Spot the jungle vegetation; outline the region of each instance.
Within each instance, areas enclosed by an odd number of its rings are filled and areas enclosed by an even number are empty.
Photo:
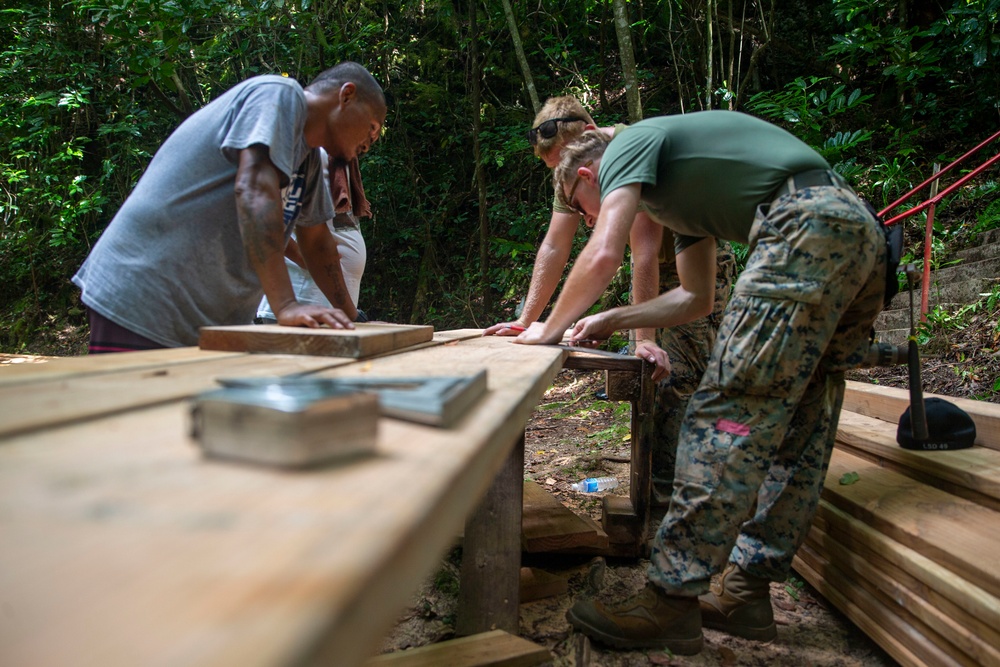
[[[548,171],[532,154],[525,135],[536,109],[549,95],[576,94],[602,124],[714,108],[744,111],[776,122],[812,144],[878,208],[1000,128],[1000,0],[833,0],[779,3],[773,0],[137,0],[3,1],[0,17],[0,350],[16,353],[53,322],[85,320],[76,289],[69,281],[163,140],[190,113],[236,83],[256,74],[282,73],[304,82],[344,58],[364,63],[381,81],[390,99],[384,136],[361,162],[364,182],[376,216],[362,225],[369,251],[361,303],[372,318],[433,324],[436,328],[481,327],[510,316],[526,290],[536,247],[545,231],[552,194]],[[955,216],[939,213],[941,240],[1000,226],[995,168],[950,198]],[[627,278],[606,299],[626,300]]]

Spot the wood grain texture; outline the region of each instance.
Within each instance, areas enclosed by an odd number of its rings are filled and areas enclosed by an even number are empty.
[[[410,650],[379,656],[367,662],[366,667],[531,667],[553,660],[550,652],[544,647],[501,630],[495,630]]]
[[[848,380],[842,411],[849,411],[876,418],[895,424],[909,405],[909,390],[867,384]],[[975,444],[993,449],[1000,450],[1000,404],[926,393],[924,398],[937,397],[949,401],[968,413],[976,424],[977,436]]]
[[[926,485],[840,450],[834,450],[822,497],[839,509],[938,563],[995,596],[1000,596],[1000,513]],[[856,472],[860,478],[855,484],[841,485],[838,480],[848,472]]]
[[[91,356],[97,363],[86,364],[80,374],[18,384],[0,384],[0,437],[80,420],[97,418],[114,413],[188,398],[200,392],[219,388],[217,378],[276,376],[306,373],[350,363],[342,359],[293,355],[264,357],[228,353],[220,357],[211,353],[199,358],[182,357],[180,363],[173,363],[161,355],[157,364],[142,363],[137,367],[123,366],[115,371],[91,372],[93,367],[104,361]],[[136,353],[121,353],[99,357],[128,357]],[[179,348],[184,352],[194,348]]]
[[[509,347],[483,338],[330,369],[323,373],[470,373],[488,369],[488,393],[450,430],[383,419],[375,457],[300,474],[203,460],[188,437],[186,403],[179,401],[121,411],[3,438],[0,447],[0,581],[5,614],[0,633],[0,665],[194,665],[291,666],[317,663],[353,667],[368,659],[424,577],[430,574],[503,464],[537,403],[561,366],[560,352],[534,346]]]
[[[957,574],[834,507],[826,501],[821,501],[814,524],[855,553],[865,557],[882,570],[893,573],[893,578],[938,608],[960,620],[978,636],[996,646],[1000,646],[1000,600],[965,580],[961,575]]]
[[[234,356],[239,354],[215,351],[203,351],[196,347],[186,347],[123,353],[88,355],[75,357],[42,357],[42,361],[32,363],[12,364],[0,366],[0,387],[10,384],[24,385],[29,383],[49,381],[67,377],[79,378],[85,375],[93,375],[116,372],[124,370],[136,370],[161,367],[167,364],[176,365],[188,362],[197,362]]]
[[[522,544],[525,551],[531,553],[551,552],[577,548],[591,548],[602,549],[608,547],[608,536],[589,517],[581,516],[568,509],[535,481],[525,480],[523,489]]]
[[[904,667],[954,667],[957,663],[936,645],[934,641],[917,631],[887,607],[854,582],[853,578],[842,572],[808,545],[802,545],[793,562],[794,569],[826,598],[832,602],[853,622]]]
[[[841,412],[836,442],[841,449],[888,467],[936,488],[967,499],[1000,512],[1000,451],[978,446],[963,450],[928,452],[902,449],[895,441],[896,426],[881,420],[851,412]]]
[[[262,353],[345,357],[357,359],[367,358],[431,341],[433,337],[433,327],[427,326],[365,323],[357,323],[354,329],[343,329],[292,327],[277,325],[251,325],[216,327],[204,327],[200,328],[199,345],[200,349]]]
[[[995,646],[986,641],[970,628],[963,614],[948,613],[926,600],[918,590],[912,590],[897,578],[895,568],[875,555],[855,553],[836,538],[827,534],[817,526],[813,526],[806,541],[807,545],[825,558],[842,573],[850,573],[853,581],[909,625],[925,636],[935,637],[940,648],[958,663],[974,666],[1000,664],[1000,653]]]

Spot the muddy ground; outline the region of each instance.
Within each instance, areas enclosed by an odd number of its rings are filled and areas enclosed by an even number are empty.
[[[879,667],[897,664],[798,576],[782,584],[771,584],[779,638],[767,644],[738,639],[712,630],[705,630],[706,648],[696,657],[675,657],[661,650],[629,651],[607,649],[572,631],[564,614],[578,596],[595,596],[606,601],[618,601],[640,590],[644,585],[647,560],[608,560],[566,556],[525,556],[523,563],[569,579],[568,593],[522,604],[520,610],[520,635],[550,649],[556,667],[627,667],[645,665],[837,667]],[[613,476],[623,482],[613,493],[628,496],[629,406],[600,400],[594,395],[603,388],[603,373],[562,370],[536,411],[526,429],[525,477],[542,485],[568,507],[600,520],[600,498],[573,492],[569,485],[584,477]],[[403,650],[453,638],[462,550],[456,547],[444,560],[439,570],[424,583],[382,646],[383,651]]]

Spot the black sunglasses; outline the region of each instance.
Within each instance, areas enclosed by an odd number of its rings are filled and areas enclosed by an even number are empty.
[[[531,145],[535,145],[538,139],[538,135],[545,139],[549,139],[557,135],[559,122],[586,122],[585,119],[577,117],[561,117],[547,120],[528,131],[527,136],[528,140]]]

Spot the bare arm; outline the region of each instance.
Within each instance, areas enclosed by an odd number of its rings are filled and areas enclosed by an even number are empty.
[[[528,293],[520,317],[515,321],[495,324],[484,331],[484,335],[513,335],[518,332],[510,326],[526,327],[538,319],[554,293],[565,268],[572,249],[573,241],[580,218],[579,214],[553,211],[546,234],[537,252]]]
[[[241,151],[234,187],[240,231],[249,262],[256,272],[276,318],[281,324],[316,327],[323,323],[338,329],[353,326],[344,313],[332,309],[301,305],[296,301],[284,260],[285,243],[283,221],[283,205],[280,192],[282,175],[269,159],[267,148],[261,145],[254,145]]]
[[[603,201],[600,213],[591,238],[577,259],[550,317],[544,324],[536,323],[518,337],[517,342],[531,344],[559,342],[567,328],[601,296],[622,262],[625,246],[636,214],[641,187],[637,184],[620,188],[610,193]]]
[[[306,264],[295,238],[290,238],[285,248],[285,257],[290,260],[303,269],[307,269]]]
[[[713,312],[716,266],[716,240],[710,236],[687,248],[676,257],[680,286],[646,302],[610,310],[580,320],[574,329],[573,338],[594,338],[607,337],[614,330],[646,326],[667,327],[679,325],[708,315]]]
[[[657,297],[659,293],[659,252],[663,234],[663,227],[655,222],[645,212],[638,212],[630,234],[630,244],[633,260],[632,273],[632,304],[645,302]],[[655,342],[655,328],[645,327],[636,331],[637,344],[643,341]]]
[[[336,240],[325,223],[306,227],[298,227],[295,232],[299,240],[298,246],[305,261],[305,265],[314,281],[333,306],[340,309],[352,320],[357,319],[357,310],[351,298],[343,276],[340,260],[340,256]]]

